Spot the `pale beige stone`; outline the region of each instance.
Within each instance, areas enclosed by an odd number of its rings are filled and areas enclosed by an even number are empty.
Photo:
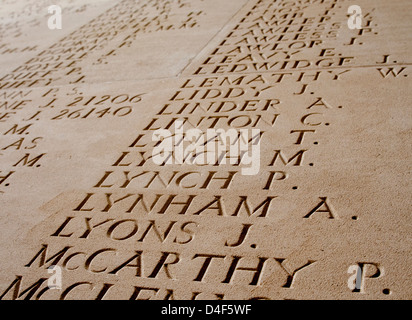
[[[47,29],[47,1],[29,3],[31,7],[2,0],[0,11],[1,30],[11,29],[0,37],[0,198],[1,202],[0,295],[2,299],[148,299],[411,299],[411,260],[410,175],[411,171],[410,64],[410,3],[406,1],[357,1],[363,12],[363,31],[348,29],[347,2],[331,0],[311,1],[228,0],[224,1],[124,1],[71,1],[63,4],[63,30]],[[175,130],[175,120],[185,120],[184,129],[260,129],[260,171],[255,175],[242,175],[243,165],[155,164],[151,158],[155,144],[152,137],[157,128]],[[62,290],[47,289],[48,267],[54,264],[62,268]],[[350,288],[351,266],[360,266],[364,274],[360,293]],[[57,59],[60,51],[52,51],[60,46],[70,51],[65,59],[47,63],[48,59]],[[27,295],[20,292],[43,278],[42,284]],[[15,280],[21,279],[21,291],[15,291]],[[26,46],[36,46],[33,50],[21,51]],[[140,291],[139,286],[158,289]],[[152,21],[142,30],[145,21]]]

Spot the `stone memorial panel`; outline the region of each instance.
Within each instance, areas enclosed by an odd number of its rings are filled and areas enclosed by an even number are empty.
[[[0,299],[180,300],[315,299],[408,299],[412,298],[411,219],[411,74],[411,2],[375,0],[212,0],[20,1],[0,0],[0,224]]]

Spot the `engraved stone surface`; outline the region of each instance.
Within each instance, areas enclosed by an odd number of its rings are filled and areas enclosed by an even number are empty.
[[[411,42],[412,1],[360,0],[356,1],[332,0],[108,0],[22,1],[0,0],[0,271],[0,299],[181,299],[412,299],[411,216]],[[60,10],[47,10],[57,4]]]

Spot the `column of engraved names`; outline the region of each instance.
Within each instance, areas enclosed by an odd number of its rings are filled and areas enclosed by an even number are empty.
[[[276,155],[271,164],[278,160],[285,165],[291,164],[297,166],[305,164],[304,158],[313,154],[313,146],[318,145],[322,138],[323,126],[329,127],[332,123],[323,116],[334,109],[344,109],[342,105],[330,103],[328,96],[315,93],[321,84],[336,85],[329,81],[340,81],[350,73],[367,72],[370,76],[389,80],[397,78],[401,81],[409,76],[406,72],[408,63],[389,53],[375,51],[371,53],[362,49],[363,41],[377,42],[379,33],[372,13],[374,9],[365,14],[362,28],[351,33],[341,29],[346,26],[346,20],[333,15],[347,9],[333,1],[307,1],[308,6],[298,6],[287,8],[294,1],[275,3],[259,1],[246,15],[209,54],[206,58],[200,57],[197,64],[190,65],[187,70],[196,76],[208,77],[209,84],[226,76],[236,75],[240,79],[246,74],[258,75],[269,80],[267,84],[274,85],[274,92],[285,89],[284,85],[289,85],[287,90],[294,87],[297,89],[289,92],[295,109],[298,105],[301,97],[311,102],[307,103],[306,112],[300,119],[299,127],[290,131],[298,137],[294,144],[303,148],[289,156],[280,149],[275,151]],[[306,219],[311,219],[320,214],[330,219],[339,218],[330,202],[330,197],[324,191],[317,195],[319,202],[302,217]],[[264,189],[277,188],[274,183],[291,178],[290,170],[271,171]],[[368,263],[376,272],[376,277],[380,277],[382,265],[376,260],[366,263],[356,262],[360,267]],[[269,141],[282,141],[283,137],[278,136]],[[384,289],[380,292],[386,295],[390,293],[390,289]],[[292,190],[302,189],[300,185],[293,185]],[[308,166],[315,166],[317,162],[310,162]],[[355,215],[349,219],[357,220],[359,216]],[[349,55],[344,54],[345,49],[349,51]],[[248,234],[246,230],[241,240]],[[284,196],[288,197],[287,192],[282,192]],[[360,292],[356,288],[351,292]],[[294,113],[290,109],[287,114]]]
[[[273,181],[280,179],[279,172],[269,172],[264,183],[260,183],[260,188],[265,191],[254,196],[245,191],[244,185],[250,178],[241,175],[237,164],[224,171],[214,169],[220,167],[219,163],[204,168],[185,166],[174,167],[173,172],[168,165],[154,166],[150,162],[154,145],[151,134],[158,128],[172,128],[180,118],[185,125],[204,129],[221,127],[244,128],[260,127],[270,132],[278,121],[279,113],[275,108],[281,101],[267,97],[263,93],[267,87],[260,76],[225,78],[220,79],[200,78],[186,79],[131,144],[93,186],[92,190],[79,197],[71,212],[63,212],[58,224],[49,229],[50,236],[26,266],[30,269],[37,267],[44,268],[53,263],[63,265],[68,273],[75,269],[78,274],[80,266],[72,268],[73,258],[78,256],[78,248],[69,246],[77,240],[94,248],[83,268],[92,273],[102,273],[90,267],[90,263],[97,256],[117,250],[124,252],[123,245],[132,245],[137,249],[153,242],[160,243],[159,252],[147,250],[156,256],[157,262],[152,268],[143,269],[134,275],[138,281],[144,278],[156,280],[157,276],[172,280],[177,280],[176,268],[189,268],[180,261],[189,253],[180,248],[187,246],[193,250],[189,255],[190,262],[198,268],[187,274],[180,274],[179,281],[193,283],[210,284],[223,286],[239,285],[255,287],[261,285],[261,280],[268,265],[276,266],[284,278],[284,288],[291,287],[291,276],[283,267],[284,257],[270,257],[261,254],[252,258],[243,256],[238,253],[257,249],[255,243],[245,246],[244,240],[259,229],[259,221],[274,215],[273,204],[277,197],[270,189]],[[137,268],[131,261],[144,256],[145,250],[125,250],[123,264],[121,255],[104,273],[115,277],[128,278],[126,270]],[[139,293],[152,288],[156,298],[170,298],[174,287],[136,286],[125,291],[135,298],[140,298]],[[206,236],[198,233],[205,221],[202,217],[219,221],[226,231],[223,235],[212,227]],[[261,161],[269,168],[284,158],[280,152],[275,151]],[[262,130],[258,136],[250,137],[250,144],[262,142],[266,133]],[[185,298],[200,296],[201,290],[182,293]],[[211,235],[216,238],[205,247],[200,239]],[[63,298],[77,287],[76,283],[67,287],[62,294]],[[111,249],[99,247],[103,243],[99,236],[108,239]],[[103,288],[106,295],[114,283],[104,282]],[[294,160],[296,165],[301,165],[302,153],[298,153]],[[312,264],[309,259],[305,264],[295,268],[301,270]],[[208,291],[216,297],[222,298],[224,293]],[[216,253],[220,246],[223,254]],[[314,101],[313,106],[319,105],[319,101]],[[172,247],[174,251],[165,251]],[[57,256],[53,252],[61,252]],[[292,278],[300,273],[296,272]]]
[[[261,280],[268,265],[275,265],[284,276],[283,287],[290,288],[293,278],[301,271],[315,262],[311,260],[297,267],[291,275],[284,267],[284,257],[270,257],[261,254],[251,258],[239,255],[238,247],[242,246],[246,237],[259,228],[258,221],[274,213],[270,206],[277,197],[271,190],[273,181],[283,180],[287,174],[283,171],[266,171],[265,183],[260,186],[264,192],[254,196],[248,195],[243,185],[250,179],[239,174],[240,161],[228,170],[222,171],[218,162],[205,168],[194,168],[180,167],[172,172],[166,164],[150,168],[151,151],[156,145],[152,140],[153,131],[160,129],[172,129],[180,119],[186,126],[205,129],[226,128],[242,129],[247,128],[262,128],[260,135],[250,137],[249,144],[260,144],[266,132],[274,129],[281,113],[275,108],[282,102],[273,96],[271,82],[260,75],[246,77],[216,77],[187,79],[131,144],[128,151],[123,152],[113,165],[81,200],[50,236],[54,244],[56,238],[71,241],[75,238],[87,240],[103,229],[110,241],[128,243],[132,238],[143,245],[147,237],[154,234],[156,240],[162,244],[172,243],[174,247],[192,245],[202,220],[194,218],[204,216],[219,218],[228,230],[236,230],[238,234],[226,233],[224,238],[219,237],[215,229],[209,230],[218,240],[211,253],[196,251],[190,254],[191,261],[197,265],[198,271],[178,279],[182,281],[218,284],[223,288],[234,284],[255,287],[261,285]],[[162,276],[175,281],[176,275],[171,271],[173,267],[181,266],[181,251],[158,251],[157,263],[151,268],[140,270],[140,266],[131,263],[135,260],[139,261],[145,252],[139,249],[123,262],[106,269],[108,275],[123,276],[125,269],[138,268],[135,277],[153,279]],[[301,166],[305,150],[298,150],[296,154],[288,159],[280,150],[273,150],[262,162],[265,166],[272,167],[280,161],[285,165]],[[39,263],[39,267],[44,267],[48,264],[61,262],[66,268],[73,257],[79,255],[66,245],[56,259],[44,257]],[[171,298],[174,289],[135,286],[130,297],[137,298],[142,291],[153,291],[157,298]],[[96,256],[116,249],[100,248],[90,254],[83,267],[91,273],[102,273],[89,267]],[[43,244],[40,250],[25,267],[33,268],[39,257],[46,253],[48,244]],[[102,298],[114,284],[105,282],[97,297]],[[128,214],[150,215],[151,219],[132,220]],[[316,99],[307,108],[326,106],[321,99]],[[66,288],[61,297],[65,297],[80,284],[76,283]],[[299,135],[295,144],[301,145],[305,131],[290,132]],[[136,225],[126,232],[120,228],[128,225]],[[192,290],[191,297],[196,298],[202,293]],[[254,250],[258,246],[253,242],[246,250]],[[212,292],[217,298],[224,298],[222,293]],[[215,254],[220,245],[224,254]],[[159,193],[158,189],[169,189],[168,193]],[[109,214],[102,221],[100,213]],[[156,189],[156,195],[146,189]],[[133,194],[128,190],[137,190],[141,191]],[[200,242],[192,246],[201,248]],[[207,143],[211,143],[220,137],[216,137]],[[248,276],[239,278],[240,273]],[[161,226],[167,230],[161,233]],[[239,191],[234,192],[237,184]],[[185,216],[191,216],[189,221]]]
[[[364,43],[377,42],[379,35],[378,25],[375,20],[373,14],[374,9],[364,13],[362,23],[362,29],[350,31],[347,27],[346,7],[337,1],[309,1],[302,3],[296,1],[274,2],[261,0],[257,2],[221,41],[200,63],[192,64],[186,71],[196,75],[236,73],[263,72],[280,74],[284,79],[293,78],[301,84],[300,94],[309,92],[308,87],[311,82],[330,79],[335,80],[346,76],[356,67],[375,67],[382,77],[397,76],[406,70],[406,66],[396,70],[392,66],[409,64],[401,63],[384,51],[381,55],[377,52],[372,53],[374,60],[371,64],[370,52],[365,56]],[[344,54],[347,48],[351,54]]]
[[[164,3],[158,0],[143,2],[131,0],[124,0],[114,6],[63,38],[9,73],[0,78],[0,89],[13,89],[27,87],[48,86],[66,84],[78,84],[85,83],[86,75],[83,70],[86,63],[97,67],[109,64],[111,58],[115,56],[118,51],[136,41],[139,34],[143,32],[156,31],[166,31],[175,29],[190,28],[197,26],[196,16],[200,13],[191,10],[187,2],[174,0]],[[176,13],[183,13],[182,17]]]
[[[86,254],[84,265],[77,266],[94,273],[129,279],[130,269],[136,271],[133,275],[137,281],[133,287],[126,290],[131,298],[141,298],[145,295],[162,299],[178,298],[172,279],[186,284],[188,289],[182,296],[194,298],[202,297],[203,293],[189,288],[198,282],[208,291],[208,283],[226,292],[227,286],[240,285],[246,289],[262,286],[266,271],[274,264],[285,277],[281,287],[290,289],[302,273],[315,265],[316,261],[310,257],[302,264],[291,269],[285,267],[286,258],[261,251],[250,257],[263,244],[254,242],[253,234],[258,232],[262,220],[270,219],[276,212],[272,205],[288,191],[299,186],[279,183],[286,182],[301,166],[315,166],[309,147],[318,143],[317,134],[331,123],[324,121],[327,112],[342,106],[333,106],[324,98],[307,92],[303,79],[340,80],[339,74],[331,72],[307,74],[303,70],[290,75],[286,72],[239,75],[238,70],[226,71],[219,66],[218,72],[210,72],[208,77],[200,71],[193,77],[181,80],[179,87],[121,155],[93,186],[75,203],[73,211],[61,219],[61,223],[50,237],[51,241],[60,240],[61,248],[77,238],[89,243],[97,240],[91,236],[99,233],[107,238],[112,247],[99,248]],[[241,159],[227,168],[218,163],[206,166],[171,166],[166,164],[152,166],[152,151],[159,143],[152,140],[153,134],[158,129],[174,130],[178,121],[182,121],[184,126],[205,130],[209,128],[261,129],[260,135],[251,137],[249,143],[264,145],[278,134],[287,137],[283,144],[289,149],[277,148],[263,155],[261,162],[263,168],[255,179],[240,175]],[[134,243],[137,252],[127,252],[124,259],[115,262],[103,271],[91,268],[91,264],[98,255],[121,250],[122,244]],[[202,245],[200,231],[205,220],[201,217],[236,231],[219,237],[217,225],[208,232],[217,238],[212,252]],[[299,214],[306,219],[321,215],[330,219],[336,218],[328,203],[327,197],[316,195],[312,204],[308,204],[308,210]],[[159,244],[159,251],[152,250],[154,264],[146,266],[138,265],[146,256],[145,246],[150,236]],[[115,286],[110,280],[102,280],[107,282],[90,284],[100,290],[90,298],[102,298],[110,295]],[[69,252],[69,248],[59,258],[66,267],[78,251]],[[257,186],[252,197],[245,192],[245,187],[252,179]],[[80,285],[80,281],[64,289],[63,299]],[[331,54],[331,48],[318,48],[319,57]],[[300,90],[289,90],[281,84],[297,83]],[[176,269],[186,270],[187,264],[196,266],[183,276]],[[228,298],[217,290],[208,292],[218,298]],[[40,253],[26,265],[32,269]],[[132,213],[143,216],[141,220],[131,217]],[[281,99],[278,89],[287,90]],[[165,280],[165,286],[155,281],[161,278]],[[298,126],[289,128],[284,123]],[[241,253],[249,253],[249,257],[244,257]],[[344,64],[350,57],[343,57]],[[47,264],[55,262],[51,257]],[[216,137],[207,144],[220,139]],[[184,251],[186,247],[195,251]],[[172,152],[169,157],[177,158]],[[291,64],[301,66],[301,62]],[[43,261],[42,267],[48,265]]]
[[[152,1],[141,3],[127,0],[121,2],[54,44],[10,73],[2,77],[1,89],[6,90],[2,93],[0,109],[0,122],[13,123],[2,129],[4,136],[9,135],[9,139],[5,139],[1,148],[3,161],[0,184],[4,186],[9,186],[8,179],[15,173],[18,166],[35,167],[40,167],[40,160],[48,153],[34,150],[45,137],[41,136],[29,137],[29,129],[35,122],[45,118],[51,120],[101,118],[111,115],[117,117],[123,117],[129,115],[132,111],[132,106],[123,104],[127,102],[134,104],[140,101],[141,93],[131,95],[124,101],[125,93],[97,96],[87,96],[80,87],[74,88],[69,92],[64,92],[58,88],[44,89],[41,95],[37,95],[23,88],[48,87],[58,83],[70,83],[81,87],[86,80],[80,64],[92,60],[96,66],[107,65],[110,58],[116,56],[116,51],[135,42],[139,33],[144,32],[171,30],[177,28],[191,28],[197,25],[195,16],[200,13],[191,10],[191,6],[185,1],[170,1],[166,2]],[[69,102],[64,106],[59,97],[62,94],[66,96],[74,95],[74,100]],[[34,108],[31,115],[19,117],[18,110],[27,111]],[[91,54],[100,50],[108,50],[99,57],[91,58]],[[3,54],[16,53],[16,51],[5,48]],[[11,151],[19,151],[19,156],[15,160],[16,152],[9,156]],[[183,17],[174,18],[175,13],[183,13]],[[33,101],[36,101],[37,109],[35,110]],[[116,108],[110,108],[112,104],[117,104]],[[10,159],[15,162],[9,165]],[[5,169],[10,166],[13,170]],[[37,49],[33,47],[31,51]]]

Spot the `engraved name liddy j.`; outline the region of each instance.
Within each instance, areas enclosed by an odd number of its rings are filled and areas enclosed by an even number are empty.
[[[205,131],[195,128],[184,131],[184,121],[175,121],[174,133],[166,129],[159,129],[153,132],[152,140],[158,142],[153,149],[152,154],[152,160],[157,165],[176,164],[207,165],[224,165],[228,162],[232,165],[239,165],[244,166],[241,170],[242,175],[257,175],[260,169],[260,143],[261,133],[259,129],[241,129],[237,130],[232,128],[227,130],[210,128]]]

